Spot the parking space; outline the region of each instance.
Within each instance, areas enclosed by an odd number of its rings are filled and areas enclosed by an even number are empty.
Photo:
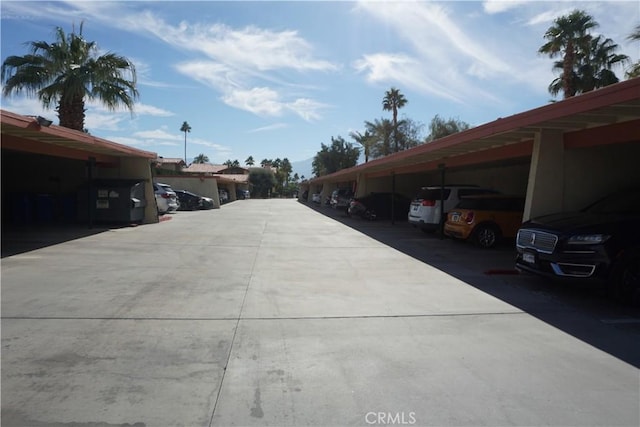
[[[640,421],[640,336],[640,316],[591,292],[570,291],[529,276],[513,274],[513,248],[506,244],[491,252],[419,232],[404,223],[353,220],[332,209],[287,199],[251,199],[208,211],[176,212],[171,220],[149,225],[113,229],[2,258],[2,424],[16,426],[75,425],[220,425],[388,425],[392,419],[415,425],[638,425]]]

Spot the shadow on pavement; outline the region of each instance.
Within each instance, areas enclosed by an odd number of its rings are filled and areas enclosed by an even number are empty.
[[[18,226],[2,226],[1,248],[1,258],[20,254],[42,248],[89,236],[101,233],[117,227],[96,226],[90,229],[87,225],[44,225]]]
[[[640,368],[640,310],[617,303],[607,298],[601,288],[576,282],[561,282],[526,274],[519,274],[514,268],[515,250],[513,241],[506,241],[493,250],[481,249],[467,242],[454,241],[436,234],[424,233],[403,221],[367,221],[356,218],[349,218],[344,211],[338,211],[329,207],[308,203],[307,206],[397,250],[430,265],[547,323],[587,343],[632,365]]]

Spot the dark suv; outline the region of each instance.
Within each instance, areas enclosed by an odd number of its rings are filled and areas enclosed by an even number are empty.
[[[532,219],[524,223],[518,231],[516,244],[517,250],[516,269],[548,276],[578,280],[596,280],[606,285],[609,294],[622,301],[636,304],[640,304],[640,188],[610,195],[578,212],[553,214]]]

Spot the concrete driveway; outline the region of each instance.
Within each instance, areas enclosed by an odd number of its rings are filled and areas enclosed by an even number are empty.
[[[536,278],[505,274],[512,266],[510,247],[490,253],[417,232],[404,224],[362,223],[290,200],[248,200],[226,204],[220,210],[173,213],[170,220],[152,225],[117,229],[2,258],[2,426],[62,427],[260,425],[284,426],[401,425],[438,426],[640,426],[640,315],[602,300],[596,294],[561,290]]]

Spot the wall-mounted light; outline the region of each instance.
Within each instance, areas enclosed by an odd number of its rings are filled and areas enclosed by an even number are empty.
[[[41,126],[45,127],[49,127],[53,122],[41,116],[37,116],[36,119],[37,123]]]

